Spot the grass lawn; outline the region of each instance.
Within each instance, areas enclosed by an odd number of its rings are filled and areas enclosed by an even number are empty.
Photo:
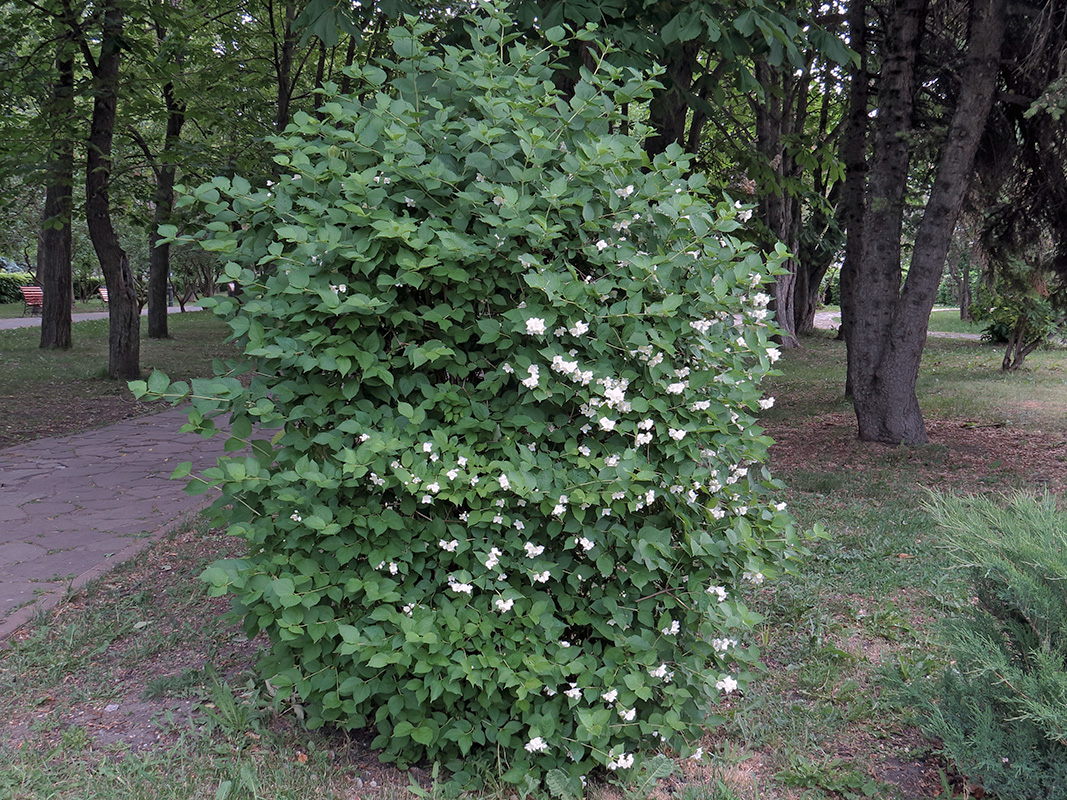
[[[963,796],[964,782],[938,757],[938,743],[925,739],[891,688],[894,683],[934,674],[947,663],[934,635],[937,621],[966,606],[969,592],[954,572],[924,505],[927,489],[988,494],[1028,486],[1064,493],[1067,452],[1067,358],[1062,350],[1036,353],[1018,375],[999,374],[999,350],[972,341],[930,340],[919,391],[932,443],[907,449],[857,443],[851,410],[841,397],[845,349],[830,337],[817,337],[786,353],[767,390],[778,398],[763,423],[778,443],[772,450],[772,471],[786,483],[785,498],[804,527],[821,523],[827,532],[797,573],[750,590],[749,603],[766,618],[751,638],[762,650],[767,670],[753,690],[714,710],[729,721],[705,736],[706,762],[684,762],[652,792],[595,784],[590,795],[621,800],[674,797],[686,800],[843,800],[866,797],[915,800]],[[365,736],[303,730],[296,708],[254,677],[252,668],[260,642],[248,642],[225,616],[226,601],[208,598],[195,576],[215,558],[237,552],[237,544],[218,532],[200,528],[178,534],[100,580],[19,633],[0,657],[0,687],[9,701],[0,712],[0,798],[414,798],[404,787],[415,780],[426,798],[455,797],[448,790],[434,789],[428,765],[404,774],[378,764]],[[181,358],[165,347],[143,361],[182,375],[166,358]],[[513,791],[491,787],[482,796],[511,800]],[[205,365],[188,354],[178,361],[191,371]],[[100,389],[93,367],[80,379]],[[174,347],[192,334],[176,327]]]
[[[153,410],[153,406],[134,400],[125,383],[107,379],[108,351],[107,347],[108,323],[106,319],[74,323],[73,348],[68,351],[41,350],[38,345],[40,333],[37,327],[0,331],[0,447],[30,439],[76,431],[107,424]],[[154,369],[164,370],[175,380],[210,375],[212,359],[232,356],[232,349],[223,342],[227,332],[224,324],[207,311],[170,315],[168,323],[171,339],[153,341],[145,336],[147,325],[142,319],[141,364],[146,375]]]
[[[984,324],[961,320],[959,314],[959,309],[935,309],[931,315],[929,327],[929,331],[976,334],[981,334]]]

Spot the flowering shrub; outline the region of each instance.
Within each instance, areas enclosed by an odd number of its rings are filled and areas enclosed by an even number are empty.
[[[565,99],[552,84],[551,52],[528,49],[495,17],[474,28],[469,49],[425,50],[423,25],[392,32],[395,62],[360,70],[361,98],[336,96],[324,103],[322,121],[301,115],[277,143],[282,180],[257,190],[241,179],[216,179],[193,193],[216,218],[203,245],[231,259],[224,272],[241,294],[217,303],[257,371],[246,389],[233,378],[167,389],[163,377],[138,390],[194,398],[193,425],[210,428],[212,414],[230,412],[234,441],[274,428],[274,438],[204,474],[225,491],[231,533],[248,539],[248,557],[219,562],[204,573],[215,594],[232,593],[250,634],[266,632],[273,646],[260,668],[282,696],[294,693],[311,724],[377,729],[376,746],[391,760],[437,759],[460,771],[468,754],[487,751],[506,780],[518,783],[546,774],[571,781],[595,768],[628,769],[638,751],[666,744],[688,756],[723,695],[745,688],[758,653],[743,640],[754,618],[737,596],[743,580],[759,581],[797,553],[798,536],[761,462],[769,445],[751,416],[762,404],[758,383],[778,354],[768,343],[767,297],[758,290],[772,268],[731,234],[739,228],[733,203],[705,200],[704,183],[676,150],[650,164],[642,150],[640,125],[621,135],[622,106],[650,97],[651,82],[598,61]]]

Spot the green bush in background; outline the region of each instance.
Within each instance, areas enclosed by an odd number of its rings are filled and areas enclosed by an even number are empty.
[[[1050,497],[1016,496],[1012,498],[939,498],[935,503],[935,512],[972,584],[976,602],[971,613],[948,624],[946,640],[950,665],[936,682],[926,688],[920,710],[927,732],[943,741],[944,752],[960,772],[1002,800],[1039,800],[1067,796],[1067,516]]]
[[[757,384],[775,359],[761,286],[772,267],[731,234],[740,228],[733,202],[708,203],[704,182],[675,149],[651,164],[641,148],[642,125],[622,136],[624,105],[648,100],[654,84],[599,57],[567,98],[554,85],[550,63],[564,43],[561,29],[546,32],[551,50],[526,48],[505,19],[484,16],[471,31],[470,48],[425,49],[423,25],[391,32],[395,61],[355,72],[360,95],[330,97],[319,120],[303,114],[277,143],[281,180],[263,189],[220,177],[193,192],[214,218],[203,246],[229,260],[224,272],[241,290],[217,305],[257,369],[247,389],[231,378],[171,387],[158,375],[137,391],[194,398],[192,425],[211,429],[210,416],[229,411],[235,440],[276,428],[274,438],[203,476],[224,489],[230,532],[249,540],[248,557],[218,563],[204,574],[216,593],[234,595],[249,634],[267,633],[273,646],[260,668],[282,697],[294,695],[311,724],[377,728],[373,746],[395,761],[439,760],[468,780],[474,754],[509,781],[530,787],[547,774],[559,791],[593,769],[629,770],[640,751],[667,745],[688,756],[725,695],[747,685],[758,652],[744,640],[756,617],[741,603],[742,583],[775,574],[801,544],[762,462],[769,443],[753,419],[763,401]]]
[[[23,302],[23,298],[19,287],[32,284],[34,281],[33,275],[29,273],[0,273],[0,303],[8,303]]]

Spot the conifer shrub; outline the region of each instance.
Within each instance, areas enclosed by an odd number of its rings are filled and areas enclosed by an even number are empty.
[[[374,729],[385,760],[438,760],[463,776],[473,755],[484,756],[506,781],[529,785],[548,774],[558,788],[597,768],[629,770],[640,751],[667,746],[689,756],[726,695],[749,684],[758,654],[745,637],[756,618],[741,601],[742,583],[778,573],[803,546],[764,466],[769,440],[755,424],[754,411],[770,406],[758,386],[775,359],[762,285],[775,266],[735,236],[741,224],[730,199],[710,200],[705,183],[676,148],[650,162],[642,150],[643,126],[623,119],[623,107],[647,101],[654,83],[599,56],[566,98],[555,87],[551,65],[564,32],[549,30],[550,49],[527,48],[507,20],[488,14],[470,27],[470,46],[427,49],[423,24],[392,31],[393,61],[355,71],[358,96],[329,96],[318,119],[302,114],[276,143],[281,178],[268,187],[219,177],[190,195],[214,217],[202,245],[226,258],[225,279],[239,285],[238,296],[216,301],[255,370],[246,386],[231,376],[185,386],[156,375],[136,390],[194,402],[190,426],[210,432],[217,414],[228,413],[234,450],[252,437],[252,451],[224,462],[199,480],[221,487],[230,532],[248,541],[247,557],[218,562],[203,574],[214,594],[232,594],[249,634],[266,633],[273,645],[259,667],[281,697],[294,696],[311,724]]]
[[[1015,496],[1011,498],[938,498],[934,508],[962,568],[966,570],[976,599],[970,612],[946,625],[945,638],[950,666],[919,694],[924,702],[918,707],[926,730],[943,742],[944,753],[965,776],[1002,800],[1038,800],[1067,796],[1067,516],[1050,497]]]

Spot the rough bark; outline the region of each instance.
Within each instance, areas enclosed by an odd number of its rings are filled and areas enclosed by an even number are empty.
[[[854,401],[861,440],[912,445],[928,441],[915,389],[927,328],[951,238],[973,171],[975,153],[992,104],[1004,27],[1005,0],[972,0],[966,58],[960,77],[960,90],[936,170],[936,177],[916,236],[908,275],[901,289],[900,233],[908,160],[905,134],[911,127],[915,86],[915,66],[927,0],[901,0],[894,5],[887,37],[868,204],[864,221],[864,247],[855,288],[856,312],[847,343]]]
[[[773,236],[785,245],[791,254],[800,250],[801,211],[799,201],[787,188],[787,179],[795,176],[795,164],[785,145],[786,140],[804,129],[806,113],[806,76],[801,81],[804,87],[803,98],[796,100],[796,87],[791,77],[761,60],[756,65],[756,78],[765,89],[765,98],[755,107],[757,148],[774,174],[773,189],[759,198],[760,217]],[[798,266],[794,257],[781,264],[786,272],[778,276],[771,287],[772,305],[777,325],[783,332],[779,339],[781,346],[789,348],[797,346],[794,305]]]
[[[74,88],[73,31],[65,19],[61,24],[63,28],[57,42],[56,79],[47,111],[54,134],[48,167],[47,187],[37,254],[37,277],[43,291],[43,301],[40,343],[41,349],[70,349],[72,345],[72,243],[71,226],[73,203],[74,145],[71,127],[74,116]]]
[[[177,146],[185,120],[185,106],[175,97],[173,84],[167,82],[162,91],[168,114],[165,135],[163,157],[155,171],[156,185],[154,193],[154,206],[152,229],[150,235],[150,252],[148,294],[148,337],[157,339],[168,338],[168,292],[170,268],[170,245],[162,242],[158,230],[160,226],[169,223],[173,209],[177,166],[171,158]]]
[[[274,54],[276,78],[276,111],[275,128],[277,132],[282,132],[288,125],[291,119],[291,106],[295,82],[294,73],[294,57],[298,42],[298,36],[294,26],[298,11],[297,4],[288,1],[282,8],[283,24],[280,40],[276,35],[274,43]]]
[[[108,375],[114,379],[136,379],[140,377],[139,360],[139,343],[140,309],[134,276],[127,257],[116,234],[111,215],[110,194],[113,137],[117,113],[117,102],[124,14],[121,0],[104,0],[101,4],[102,20],[100,54],[93,72],[93,112],[87,148],[86,192],[87,225],[94,248],[104,274],[109,296],[109,356]]]
[[[845,251],[840,276],[841,325],[838,338],[847,339],[853,322],[855,274],[862,256],[865,197],[867,174],[867,140],[869,95],[868,42],[865,0],[853,0],[848,9],[847,21],[851,46],[859,56],[859,62],[851,68],[848,108],[840,148],[840,156],[845,169],[845,178],[840,197],[841,224],[845,231]],[[851,381],[846,377],[845,395],[851,397]]]
[[[649,123],[654,132],[645,143],[645,149],[651,158],[662,152],[672,143],[684,147],[687,142],[687,131],[686,122],[689,109],[685,94],[692,89],[694,67],[700,50],[700,41],[694,40],[673,46],[670,53],[664,55],[665,74],[660,79],[665,87],[656,91],[649,105]]]

